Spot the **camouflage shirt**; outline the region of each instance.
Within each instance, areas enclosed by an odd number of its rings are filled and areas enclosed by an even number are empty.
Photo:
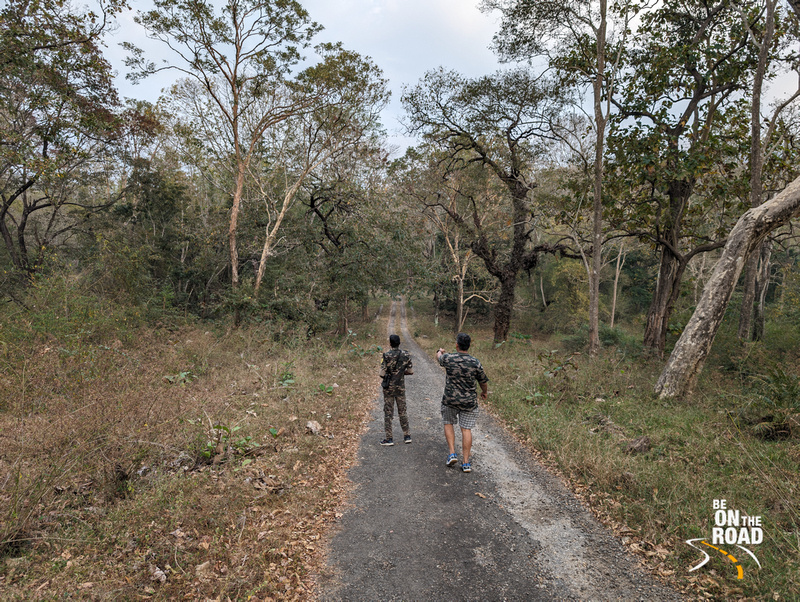
[[[476,381],[482,384],[487,383],[488,379],[479,360],[469,354],[457,352],[443,354],[439,359],[440,365],[444,367],[446,372],[446,382],[442,400],[442,404],[460,410],[473,410],[478,407]]]
[[[384,394],[392,396],[405,395],[405,387],[404,376],[407,372],[411,372],[413,367],[411,357],[408,351],[402,350],[398,348],[393,348],[382,354],[381,371],[381,375],[389,374],[389,386],[384,389]]]

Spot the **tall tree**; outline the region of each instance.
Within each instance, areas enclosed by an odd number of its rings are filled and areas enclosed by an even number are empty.
[[[728,237],[726,245],[705,287],[697,307],[675,346],[655,386],[655,392],[661,397],[678,397],[691,393],[709,352],[731,296],[742,271],[743,259],[756,249],[768,234],[800,214],[800,177],[772,199],[748,211],[740,218]]]
[[[216,113],[216,121],[223,129],[216,133],[229,141],[233,162],[233,182],[228,236],[232,285],[235,289],[240,284],[237,234],[245,181],[253,156],[266,130],[304,110],[310,102],[309,98],[285,94],[291,70],[302,58],[300,52],[309,46],[312,37],[322,28],[309,19],[307,11],[295,0],[276,2],[264,0],[227,0],[218,15],[214,3],[206,0],[154,0],[155,9],[137,14],[136,21],[143,25],[150,37],[163,43],[170,52],[169,59],[157,64],[147,60],[141,50],[129,44],[130,57],[127,64],[135,69],[129,76],[135,81],[155,72],[167,69],[177,70],[198,82],[211,101],[206,107]]]
[[[110,17],[119,3],[101,4],[97,11],[75,12],[66,0],[10,0],[0,11],[0,234],[12,263],[17,269],[27,272],[34,270],[39,252],[67,234],[89,214],[110,205],[115,198],[108,194],[77,195],[77,187],[103,179],[106,174],[103,163],[122,130],[116,91],[113,85],[111,69],[101,52],[101,37]],[[30,242],[35,242],[36,250],[32,252]]]
[[[495,307],[494,339],[497,344],[507,339],[513,308],[518,274],[535,266],[541,252],[550,247],[532,245],[532,236],[535,230],[536,210],[531,194],[536,185],[535,164],[549,142],[563,106],[563,99],[557,87],[542,77],[536,78],[527,69],[518,69],[470,80],[456,73],[442,70],[428,72],[418,85],[404,93],[403,99],[412,132],[422,134],[445,151],[447,159],[444,169],[457,170],[464,166],[479,165],[501,188],[493,189],[494,199],[472,197],[469,203],[469,211],[462,213],[450,212],[451,217],[470,234],[472,251],[482,259],[488,272],[499,281],[500,294]]]
[[[407,227],[395,221],[398,216],[384,195],[386,153],[376,144],[327,161],[322,169],[317,170],[308,177],[299,195],[305,213],[295,226],[299,231],[296,238],[305,241],[309,262],[307,269],[302,272],[303,279],[310,281],[314,304],[319,309],[334,309],[337,317],[337,332],[347,334],[349,317],[353,308],[361,308],[363,316],[371,291],[392,289],[408,277],[406,269],[413,246],[396,239],[407,231]]]
[[[664,350],[670,317],[679,295],[683,274],[689,261],[698,254],[723,246],[726,227],[711,233],[690,229],[686,221],[703,213],[700,201],[719,198],[712,195],[694,198],[698,181],[718,171],[726,163],[725,154],[736,153],[737,138],[721,135],[729,125],[737,93],[747,86],[756,59],[747,41],[747,31],[733,2],[721,0],[710,3],[697,0],[665,0],[657,9],[644,14],[637,35],[637,44],[628,54],[628,69],[621,87],[623,93],[612,99],[620,111],[615,117],[609,142],[615,163],[614,179],[630,192],[629,228],[654,243],[660,255],[659,272],[644,331],[644,344],[661,354]],[[693,247],[685,249],[686,240],[693,240]],[[721,194],[722,200],[730,200],[731,194]]]
[[[473,187],[482,185],[479,179],[486,174],[475,174],[476,170],[463,169],[451,174],[442,170],[439,161],[442,157],[433,150],[422,147],[409,149],[404,157],[396,162],[392,167],[393,181],[396,194],[416,211],[422,212],[438,234],[433,240],[445,249],[443,264],[448,267],[447,281],[456,282],[454,328],[455,333],[461,332],[466,319],[467,311],[466,305],[471,299],[482,295],[476,291],[466,294],[465,287],[471,263],[476,257],[470,245],[470,237],[453,217],[468,213],[470,199],[480,195]]]
[[[280,227],[300,188],[309,174],[341,159],[348,160],[358,164],[376,152],[377,144],[375,136],[380,127],[379,114],[388,101],[389,93],[381,72],[371,61],[355,53],[343,50],[338,44],[320,47],[324,60],[302,72],[298,78],[298,87],[292,92],[314,100],[307,110],[286,120],[276,137],[267,139],[274,145],[266,153],[267,161],[259,166],[272,174],[280,172],[283,183],[276,195],[261,187],[264,200],[278,209],[270,214],[276,216],[268,223],[256,274],[254,292],[258,294],[268,259],[274,252]],[[252,168],[250,172],[256,181],[261,180]]]
[[[780,114],[800,96],[800,89],[776,105],[770,117],[766,119],[762,116],[762,99],[764,84],[777,75],[770,67],[776,63],[793,62],[796,70],[800,69],[797,65],[797,52],[790,50],[789,56],[779,56],[785,31],[781,26],[778,0],[764,0],[763,6],[756,6],[763,14],[763,18],[753,19],[742,10],[742,18],[749,31],[751,41],[758,50],[758,61],[754,75],[751,95],[749,171],[749,202],[751,207],[756,207],[762,203],[764,191],[763,179],[765,162],[765,154],[769,151]],[[764,275],[768,273],[771,250],[770,240],[766,239],[758,250],[750,254],[744,271],[742,301],[737,335],[742,341],[751,337],[757,339],[763,330],[763,313],[757,311],[764,293],[767,280]],[[752,323],[756,316],[756,325]],[[796,19],[790,15],[789,20]]]
[[[495,47],[503,59],[529,60],[537,56],[547,56],[551,65],[559,69],[566,80],[590,86],[593,106],[594,148],[592,217],[593,221],[591,266],[589,271],[590,297],[589,309],[590,353],[595,354],[599,348],[599,286],[602,263],[601,252],[603,233],[603,183],[605,138],[617,73],[633,9],[629,1],[613,2],[610,12],[607,0],[588,2],[580,0],[544,0],[533,2],[526,0],[483,0],[482,5],[487,10],[500,10],[503,15],[500,32],[495,36]],[[618,39],[609,39],[609,20],[615,26]],[[610,41],[615,44],[609,57],[608,50]]]

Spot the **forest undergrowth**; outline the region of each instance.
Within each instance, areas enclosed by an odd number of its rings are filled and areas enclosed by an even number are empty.
[[[490,379],[488,409],[525,445],[565,482],[654,574],[693,600],[796,600],[800,598],[800,382],[796,372],[797,358],[781,354],[784,368],[773,362],[776,355],[767,344],[741,346],[723,335],[694,395],[690,399],[659,401],[652,390],[663,363],[642,353],[638,340],[620,330],[605,332],[602,352],[594,359],[576,349],[572,339],[513,331],[505,343],[493,345],[491,325],[466,326],[474,341],[470,352],[481,360]],[[710,553],[711,561],[695,571],[689,571],[703,560],[703,554],[684,542],[701,537],[712,544],[712,528],[716,526],[714,500],[725,500],[727,508],[761,518],[763,543],[736,540],[754,554],[761,566],[733,543],[716,544],[738,561],[695,542]],[[449,320],[435,324],[426,300],[414,302],[413,333],[417,342],[431,354],[438,348],[455,349]]]
[[[346,487],[344,476],[374,394],[375,324],[358,325],[345,337],[312,337],[279,323],[250,324],[239,329],[189,320],[163,312],[105,302],[65,281],[40,282],[20,304],[5,304],[0,311],[0,585],[3,600],[54,599],[309,599],[314,588],[313,575],[321,569],[320,534],[334,522]]]

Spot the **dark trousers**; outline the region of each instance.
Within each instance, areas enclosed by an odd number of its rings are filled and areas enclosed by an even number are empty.
[[[384,391],[384,405],[385,431],[387,439],[392,439],[392,424],[394,413],[394,406],[397,405],[398,414],[402,430],[405,436],[409,434],[409,426],[407,414],[405,394],[393,395],[387,395]]]

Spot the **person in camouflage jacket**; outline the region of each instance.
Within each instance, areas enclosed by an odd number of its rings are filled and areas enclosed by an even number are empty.
[[[400,340],[398,335],[392,334],[389,339],[391,349],[382,354],[381,373],[383,380],[385,439],[381,441],[381,445],[389,446],[393,445],[392,423],[396,404],[401,427],[404,434],[404,443],[411,443],[411,439],[407,414],[405,394],[405,376],[413,374],[412,360],[409,352],[399,348]]]
[[[481,386],[481,399],[486,399],[488,395],[488,379],[479,360],[467,353],[472,340],[466,333],[459,333],[456,340],[456,353],[447,353],[441,347],[437,352],[437,359],[446,372],[446,380],[441,409],[445,436],[449,449],[447,465],[451,466],[457,463],[458,459],[455,449],[455,437],[454,424],[459,424],[462,436],[463,472],[471,472],[470,458],[472,442],[471,430],[476,424],[478,409],[476,382]]]

